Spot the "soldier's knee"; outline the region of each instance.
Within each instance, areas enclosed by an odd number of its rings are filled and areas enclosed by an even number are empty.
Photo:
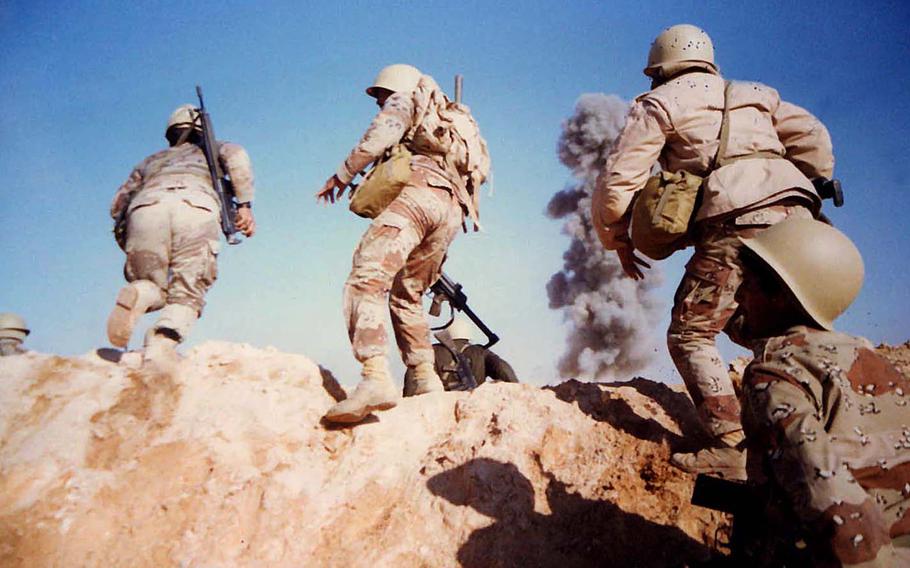
[[[167,259],[155,252],[144,250],[135,250],[128,253],[124,269],[124,275],[128,281],[141,280],[149,280],[161,286],[166,279],[168,268],[168,264]]]

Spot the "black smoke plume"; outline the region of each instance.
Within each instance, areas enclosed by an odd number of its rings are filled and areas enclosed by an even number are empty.
[[[590,209],[592,191],[612,146],[624,123],[628,105],[615,95],[585,94],[579,98],[573,115],[564,122],[558,145],[559,159],[571,170],[575,180],[552,198],[547,207],[548,217],[566,220],[562,231],[572,239],[564,256],[563,269],[552,276],[547,285],[550,308],[562,310],[571,327],[566,350],[557,365],[562,376],[591,380],[605,380],[624,377],[645,367],[652,360],[657,343],[655,326],[662,313],[663,305],[655,298],[654,289],[660,282],[660,274],[654,269],[648,270],[644,280],[636,281],[625,276],[615,252],[604,250],[593,229]]]

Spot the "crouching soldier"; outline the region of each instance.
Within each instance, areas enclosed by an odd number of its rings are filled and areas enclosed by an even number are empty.
[[[471,324],[464,318],[458,317],[443,331],[447,336],[437,332],[436,336],[441,342],[433,344],[435,359],[435,369],[442,381],[445,390],[459,390],[463,385],[459,377],[457,357],[461,354],[465,359],[478,386],[488,379],[493,381],[517,383],[518,379],[514,370],[510,364],[495,353],[481,345],[472,343],[473,334]],[[407,397],[414,396],[417,390],[417,385],[412,368],[405,373],[403,395]]]
[[[797,516],[817,566],[910,566],[910,381],[871,348],[869,341],[832,330],[834,320],[852,303],[863,282],[863,265],[859,252],[848,238],[829,225],[813,220],[786,220],[751,238],[743,238],[744,281],[735,295],[739,306],[733,318],[740,340],[751,343],[757,356],[744,373],[743,422],[746,435],[749,481],[768,484]]]
[[[160,316],[145,337],[144,363],[168,368],[176,362],[175,346],[185,340],[195,322],[202,312],[205,294],[215,281],[217,273],[217,256],[220,246],[220,200],[214,189],[208,165],[202,149],[200,114],[190,105],[183,105],[175,110],[168,121],[165,135],[170,147],[150,156],[136,166],[125,183],[116,191],[110,213],[117,223],[115,230],[119,244],[127,255],[124,272],[128,284],[121,289],[107,323],[108,338],[114,346],[127,346],[138,319],[147,312],[161,310]],[[256,227],[250,204],[254,194],[253,174],[249,157],[241,146],[227,142],[220,142],[216,153],[225,173],[230,177],[238,204],[236,227],[248,237],[253,236]]]
[[[371,163],[382,164],[397,160],[403,161],[401,190],[391,202],[364,216],[375,217],[354,252],[352,269],[344,287],[344,312],[355,357],[362,363],[362,380],[350,397],[331,408],[324,418],[334,422],[359,422],[372,411],[393,408],[400,396],[391,378],[386,357],[388,336],[384,324],[386,303],[402,359],[413,374],[416,395],[444,389],[434,367],[434,354],[429,339],[429,327],[423,312],[422,295],[437,280],[449,246],[463,226],[466,215],[477,225],[479,189],[490,168],[485,144],[467,106],[449,101],[433,79],[412,66],[399,64],[384,68],[366,91],[381,109],[355,148],[317,194],[317,200],[336,202],[356,175]],[[368,187],[365,181],[354,196],[354,205]]]

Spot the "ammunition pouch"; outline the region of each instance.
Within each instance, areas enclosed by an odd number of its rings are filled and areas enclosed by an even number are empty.
[[[348,209],[359,216],[372,219],[378,216],[400,193],[410,180],[411,174],[410,162],[412,154],[403,144],[398,144],[389,151],[386,156],[371,168],[362,181],[355,189]]]
[[[662,172],[650,178],[633,205],[631,231],[631,238],[633,246],[651,259],[660,260],[689,245],[687,237],[690,221],[695,211],[703,178],[682,170],[675,172]]]

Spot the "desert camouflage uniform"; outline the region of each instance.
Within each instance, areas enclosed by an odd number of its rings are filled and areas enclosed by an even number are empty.
[[[627,121],[610,154],[592,198],[593,223],[606,229],[610,248],[618,248],[628,241],[629,208],[635,194],[644,187],[655,161],[666,171],[684,170],[706,178],[693,236],[696,251],[676,292],[667,346],[707,429],[716,436],[740,430],[740,406],[714,340],[736,308],[733,297],[743,278],[738,260],[739,236],[749,236],[790,216],[811,217],[818,210],[820,201],[809,179],[833,174],[833,157],[830,138],[824,126],[804,109],[781,100],[775,90],[757,83],[734,82],[730,94],[730,134],[725,158],[731,162],[712,171],[711,167],[718,148],[724,101],[725,80],[711,73],[695,72],[682,75],[637,98],[630,109]]]
[[[509,363],[482,345],[472,344],[466,339],[456,339],[452,342],[458,352],[464,355],[470,366],[472,374],[478,385],[482,384],[488,378],[494,381],[517,383],[518,379],[514,370]],[[454,354],[445,344],[437,343],[432,346],[435,357],[435,370],[442,380],[445,390],[456,390],[462,383],[456,374],[457,362]],[[405,375],[403,396],[413,396],[416,389],[413,369],[408,369]]]
[[[848,335],[797,326],[786,335],[769,340],[744,375],[743,422],[749,446],[749,476],[762,482],[766,477],[777,491],[781,491],[807,530],[818,565],[882,566],[910,566],[910,381],[873,351],[868,341]]]
[[[194,144],[185,143],[161,151],[147,158],[137,166],[116,193],[111,208],[111,216],[116,220],[126,208],[128,221],[125,241],[122,245],[127,255],[124,272],[127,281],[142,286],[144,292],[157,296],[148,311],[163,310],[153,329],[165,328],[174,330],[183,340],[203,310],[205,294],[217,278],[217,256],[220,246],[220,203],[212,185],[207,164],[202,150]],[[251,201],[254,193],[252,167],[246,151],[239,145],[225,142],[219,144],[220,158],[226,174],[231,176],[238,202]]]
[[[454,183],[439,159],[415,153],[411,163],[411,179],[401,193],[372,223],[355,250],[351,271],[344,288],[344,306],[346,319],[355,357],[360,361],[387,353],[387,334],[384,324],[387,298],[397,343],[405,364],[411,366],[434,360],[429,338],[429,328],[422,309],[422,295],[437,278],[449,246],[463,225],[464,206],[455,196]],[[393,93],[387,100],[360,141],[335,174],[342,183],[349,183],[357,173],[403,139],[405,143],[416,122],[414,103],[408,93]]]

